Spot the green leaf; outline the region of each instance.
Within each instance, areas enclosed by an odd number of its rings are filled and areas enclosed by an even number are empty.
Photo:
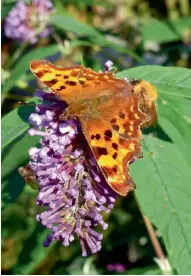
[[[144,158],[134,163],[131,167],[131,172],[137,186],[136,193],[139,203],[145,215],[149,217],[151,221],[160,231],[164,240],[168,253],[170,262],[173,267],[175,267],[179,274],[189,274],[191,270],[191,237],[190,233],[191,225],[191,218],[190,220],[191,208],[190,200],[191,192],[191,173],[189,167],[174,144],[155,138],[147,136],[144,140]]]
[[[39,139],[39,137],[32,137],[28,135],[24,135],[23,137],[19,137],[15,142],[10,144],[3,150],[2,155],[2,207],[5,208],[11,203],[14,202],[21,193],[25,184],[24,179],[19,175],[18,170],[19,167],[25,165],[29,159],[28,150],[30,147],[34,146],[38,143]]]
[[[162,273],[160,269],[156,267],[157,268],[150,268],[150,270],[148,266],[147,271],[145,268],[145,271],[141,274],[144,275],[161,275]]]
[[[190,144],[191,138],[191,101],[184,98],[181,98],[178,100],[172,97],[165,95],[161,100],[159,96],[158,105],[159,124],[171,139],[178,147],[183,157],[191,167],[191,148]]]
[[[68,14],[64,13],[61,14],[57,13],[53,15],[52,15],[50,19],[50,22],[57,28],[61,29],[66,32],[66,31],[75,33],[77,35],[80,37],[88,37],[97,44],[104,46],[106,43],[106,41],[103,35],[96,30],[96,29],[91,26],[80,21],[71,16],[67,13]]]
[[[29,128],[29,124],[28,119],[31,113],[35,112],[35,107],[30,105],[24,105],[17,108],[15,109],[6,115],[2,118],[2,137],[1,142],[2,148],[3,148],[16,139],[21,135]],[[36,103],[38,99],[34,98],[29,101],[29,103],[32,102]]]
[[[144,43],[146,41],[153,41],[159,43],[164,43],[171,42],[179,40],[182,40],[185,31],[189,29],[191,26],[191,17],[182,17],[175,20],[166,20],[160,21],[162,20],[153,19],[149,20],[142,24],[141,28],[141,32]]]
[[[10,10],[11,10],[14,5],[14,3],[7,3],[6,5],[6,3],[2,5],[1,8],[1,20],[5,20],[4,19],[8,14]]]
[[[10,77],[6,82],[2,89],[2,93],[6,93],[15,86],[15,83],[29,70],[30,62],[31,60],[38,59],[43,59],[56,53],[59,51],[57,45],[53,45],[49,46],[36,49],[31,50],[28,54],[27,52],[22,58],[21,57],[13,69]]]
[[[28,105],[24,105],[15,109],[3,117],[2,122],[2,185],[2,193],[3,209],[10,203],[15,201],[22,191],[25,184],[23,179],[18,172],[18,168],[23,165],[29,160],[28,151],[29,148],[36,145],[39,140],[39,137],[32,137],[28,135],[25,135],[26,131],[29,127],[28,119],[30,114],[35,111],[35,107]],[[40,100],[37,98],[32,98],[29,102],[37,103]]]
[[[79,257],[74,258],[71,263],[71,264],[68,265],[66,269],[67,273],[66,276],[67,274],[72,275],[81,275],[85,274],[83,272],[83,268],[85,261],[85,259],[81,256],[77,256]],[[62,275],[62,272],[61,273]]]
[[[46,256],[49,254],[52,249],[52,247],[55,245],[51,244],[48,248],[43,247],[43,242],[46,238],[50,231],[43,226],[39,224],[38,223],[34,231],[30,237],[25,242],[23,246],[23,249],[20,254],[16,265],[12,271],[13,275],[27,275],[32,274],[32,273]]]
[[[93,256],[91,256],[85,259],[85,261],[83,267],[83,275],[96,275],[98,274],[98,270],[97,272],[96,267],[94,263],[95,258],[94,254]]]
[[[160,269],[156,266],[147,267],[149,266],[145,267],[137,268],[127,270],[123,273],[120,274],[124,275],[160,275],[161,273]]]

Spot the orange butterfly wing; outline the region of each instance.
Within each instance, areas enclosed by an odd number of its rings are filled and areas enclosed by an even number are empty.
[[[90,69],[80,65],[79,66],[67,67],[65,68],[53,65],[48,61],[37,61],[31,61],[30,67],[31,71],[48,87],[61,99],[65,101],[69,104],[74,102],[78,99],[82,100],[85,99],[91,99],[95,97],[102,91],[108,89],[108,80],[110,85],[114,84],[118,86],[115,88],[125,87],[125,81],[116,79],[112,73],[97,73]]]

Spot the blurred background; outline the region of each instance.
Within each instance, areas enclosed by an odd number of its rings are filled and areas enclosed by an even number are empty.
[[[41,87],[29,70],[29,61],[35,59],[50,59],[53,63],[68,66],[82,63],[96,71],[103,70],[104,64],[107,60],[112,60],[119,71],[141,65],[156,65],[190,67],[191,62],[191,4],[189,0],[162,0],[158,1],[140,0],[107,0],[103,1],[95,0],[85,0],[25,1],[3,0],[2,5],[2,111],[3,116],[18,106],[20,101],[26,101],[33,97],[35,88]],[[59,274],[160,274],[160,270],[153,259],[156,255],[151,243],[140,211],[132,193],[127,198],[118,200],[111,214],[104,217],[109,224],[109,229],[104,233],[103,248],[98,254],[85,258],[81,257],[81,249],[77,239],[67,248],[55,242],[48,248],[43,248],[42,244],[49,231],[36,222],[35,215],[41,211],[36,205],[37,192],[27,186],[17,172],[18,166],[26,164],[28,160],[28,155],[27,151],[31,143],[36,143],[35,138],[23,136],[19,139],[23,141],[22,154],[18,154],[21,149],[19,144],[15,143],[11,146],[11,151],[3,151],[2,158],[4,166],[2,186],[2,274],[49,274],[54,275]],[[158,239],[166,252],[159,231],[155,228]],[[30,106],[28,114],[33,110]],[[17,155],[20,160],[15,161]]]

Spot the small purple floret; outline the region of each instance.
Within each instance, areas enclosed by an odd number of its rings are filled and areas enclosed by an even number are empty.
[[[31,114],[29,120],[32,127],[28,132],[31,135],[37,135],[41,137],[39,149],[34,147],[29,150],[30,159],[29,166],[31,170],[34,174],[39,185],[39,194],[37,200],[37,206],[46,205],[46,210],[37,216],[37,220],[53,232],[48,236],[44,242],[44,246],[48,247],[52,241],[59,240],[64,246],[68,246],[75,238],[75,235],[79,237],[82,250],[82,256],[86,256],[90,253],[97,253],[101,248],[101,242],[103,235],[99,233],[95,227],[100,226],[104,231],[109,225],[103,221],[102,211],[109,213],[113,207],[116,199],[116,194],[108,185],[103,177],[86,140],[83,135],[78,121],[74,120],[60,121],[60,115],[64,112],[65,104],[49,93],[44,93],[39,90],[37,94],[42,100],[42,103],[36,107],[36,113]],[[47,99],[52,101],[47,105]],[[46,100],[46,105],[43,101]]]
[[[113,66],[113,62],[110,60],[109,60],[105,62],[104,67],[104,72],[108,72],[108,71],[112,70]]]

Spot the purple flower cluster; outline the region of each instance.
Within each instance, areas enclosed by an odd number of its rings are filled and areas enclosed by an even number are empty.
[[[103,235],[99,233],[95,227],[100,226],[104,231],[108,226],[104,221],[102,215],[102,211],[109,213],[113,207],[116,199],[116,194],[108,185],[102,175],[90,148],[81,131],[79,123],[77,119],[69,119],[65,121],[59,118],[66,107],[65,103],[58,100],[52,93],[37,91],[37,95],[42,99],[42,104],[36,106],[36,113],[31,114],[29,119],[32,127],[29,131],[29,135],[41,135],[40,148],[30,148],[29,153],[31,160],[27,166],[33,173],[39,186],[39,192],[37,204],[46,206],[46,210],[37,216],[37,220],[53,231],[47,238],[44,243],[45,248],[54,240],[60,240],[64,246],[68,246],[75,238],[75,235],[79,237],[82,249],[82,256],[87,256],[88,252],[95,253],[101,249],[101,242]]]
[[[48,23],[49,17],[53,10],[53,6],[51,0],[31,0],[31,5],[26,5],[22,0],[17,2],[16,6],[11,10],[6,18],[4,27],[5,31],[5,35],[9,38],[23,42],[28,41],[33,44],[37,42],[38,37],[47,37],[51,32],[51,28]]]

